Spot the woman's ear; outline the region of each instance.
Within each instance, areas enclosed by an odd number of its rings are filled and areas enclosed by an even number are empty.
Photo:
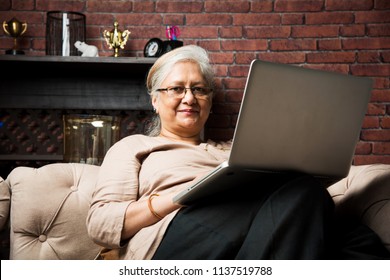
[[[152,105],[154,110],[157,115],[158,113],[158,100],[157,96],[153,95],[152,98]]]

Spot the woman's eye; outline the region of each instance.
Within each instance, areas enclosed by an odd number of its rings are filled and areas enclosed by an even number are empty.
[[[183,89],[182,87],[174,87],[170,88],[170,90],[176,93],[180,93],[184,90]]]
[[[204,93],[204,89],[201,87],[195,87],[191,89],[194,91],[192,92],[200,93]]]

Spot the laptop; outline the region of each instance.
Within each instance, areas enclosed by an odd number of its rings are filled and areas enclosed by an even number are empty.
[[[347,176],[351,165],[369,100],[373,81],[367,77],[361,77],[285,64],[255,60],[251,63],[233,139],[231,152],[228,159],[204,177],[174,197],[172,201],[185,205],[193,203],[199,199],[233,187],[241,187],[260,174],[294,172],[309,174],[320,179],[323,184],[327,186]]]

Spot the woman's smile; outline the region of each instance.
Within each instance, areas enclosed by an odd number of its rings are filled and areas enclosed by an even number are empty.
[[[196,114],[197,115],[199,114],[199,110],[193,109],[189,108],[191,109],[181,109],[176,111],[179,113],[184,113],[186,115],[192,115]]]

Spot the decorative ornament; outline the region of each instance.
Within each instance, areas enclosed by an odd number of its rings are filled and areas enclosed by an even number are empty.
[[[118,29],[119,24],[116,20],[114,23],[114,29],[110,31],[106,30],[103,31],[103,36],[105,39],[110,49],[114,49],[114,57],[118,57],[119,55],[119,48],[124,49],[124,45],[125,46],[128,39],[128,37],[131,33],[131,32],[127,30],[121,31]]]
[[[99,57],[98,51],[97,47],[93,45],[89,45],[84,42],[76,41],[74,45],[82,54],[81,56],[84,57]]]
[[[8,35],[14,38],[14,45],[13,49],[8,50],[7,49],[6,54],[10,54],[15,55],[24,54],[24,51],[20,50],[18,50],[17,38],[25,33],[27,29],[27,23],[23,23],[19,21],[15,18],[12,18],[9,22],[4,21],[3,24],[3,29],[7,35]]]

